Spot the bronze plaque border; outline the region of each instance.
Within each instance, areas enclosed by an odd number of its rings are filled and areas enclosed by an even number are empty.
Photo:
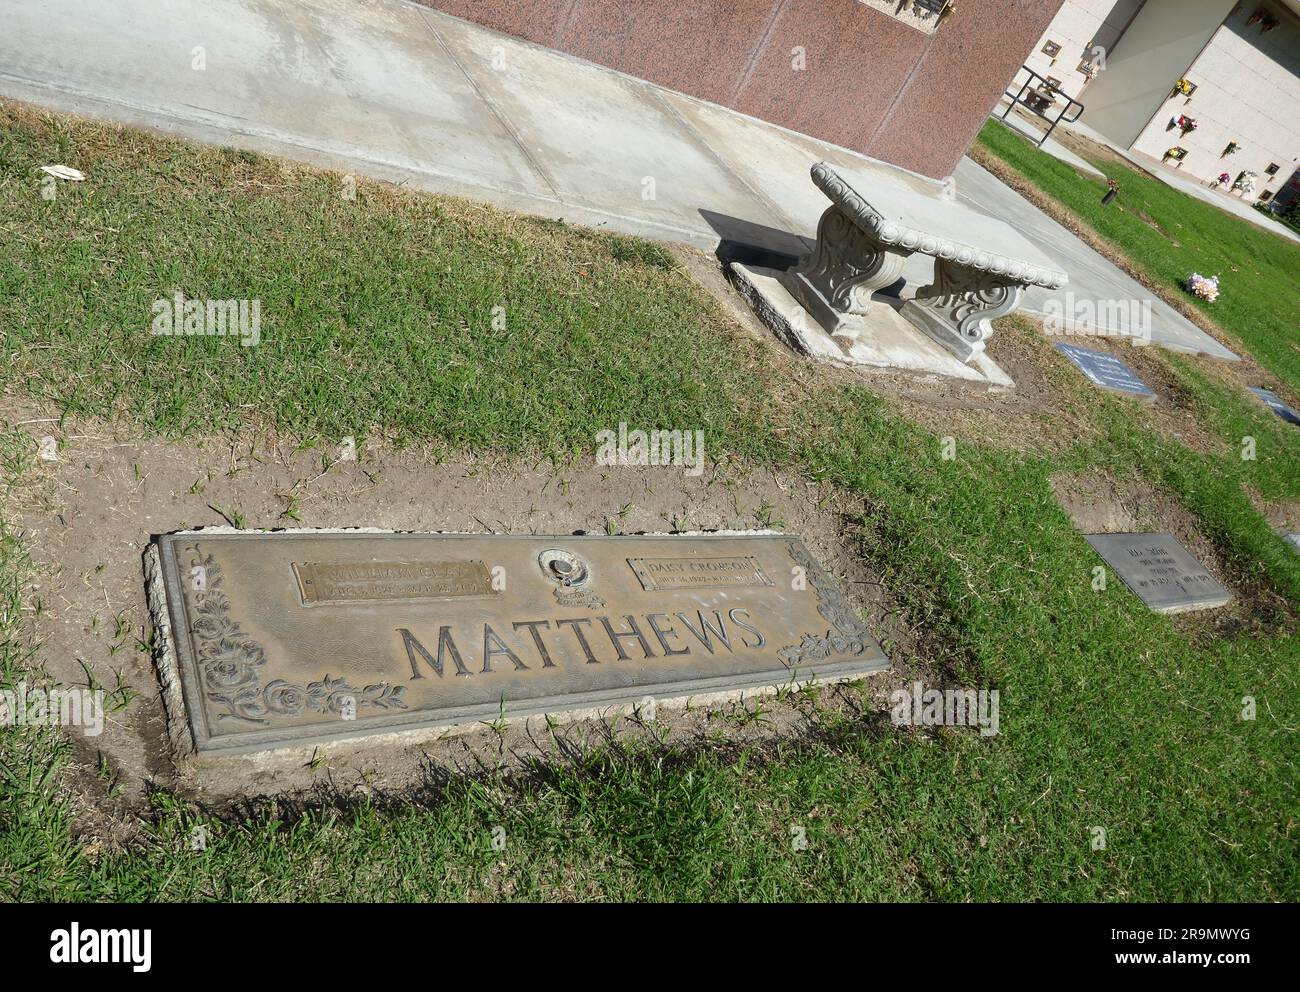
[[[187,720],[197,752],[233,754],[311,745],[335,740],[498,720],[503,711],[509,719],[562,713],[633,703],[648,695],[664,700],[783,685],[796,681],[829,681],[873,674],[891,667],[889,661],[843,594],[796,534],[582,535],[583,540],[622,542],[677,540],[694,545],[716,541],[724,545],[736,539],[784,541],[792,561],[803,567],[818,598],[818,612],[830,625],[830,630],[804,632],[799,641],[775,651],[771,668],[739,674],[536,697],[496,703],[413,711],[397,706],[373,716],[329,724],[278,728],[230,735],[213,734],[204,700],[194,698],[202,684],[193,645],[177,548],[203,540],[204,531],[188,531],[155,536],[166,602],[164,606],[171,628],[170,647],[187,714],[167,714],[168,720]],[[287,532],[208,533],[223,540],[366,539],[437,537],[483,540],[572,541],[575,535],[504,535],[353,531]],[[386,684],[367,687],[382,701],[400,697],[401,687]],[[859,656],[848,660],[829,661],[832,655],[855,649]]]

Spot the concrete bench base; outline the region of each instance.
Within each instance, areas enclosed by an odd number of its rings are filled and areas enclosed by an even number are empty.
[[[912,251],[881,242],[854,224],[840,207],[831,207],[822,215],[816,248],[794,269],[782,275],[782,284],[828,333],[837,336],[860,336],[864,329],[863,317],[870,311],[872,294],[897,283]],[[1017,309],[1024,290],[1019,280],[937,257],[934,283],[917,291],[916,299],[903,308],[906,317],[966,362],[982,351],[992,331],[991,321]]]
[[[804,257],[793,271],[781,275],[782,283],[795,299],[832,335],[859,333],[863,324],[862,317],[870,311],[872,293],[892,285],[898,281],[910,252],[895,251],[877,241],[860,228],[838,206],[825,210],[820,222],[815,250]]]
[[[936,262],[935,283],[919,290],[914,300],[904,305],[902,313],[924,331],[953,350],[964,362],[984,351],[986,341],[994,332],[990,321],[1015,311],[1019,307],[1024,286],[974,269],[965,268],[941,259]]]
[[[968,362],[958,358],[951,347],[903,316],[890,302],[882,299],[866,300],[870,307],[860,314],[837,315],[834,322],[835,332],[828,331],[812,309],[794,296],[791,290],[805,285],[786,272],[732,262],[728,270],[729,277],[759,319],[793,350],[810,358],[845,365],[897,369],[945,376],[984,385],[1008,388],[1014,386],[1012,379],[986,354],[974,355]]]

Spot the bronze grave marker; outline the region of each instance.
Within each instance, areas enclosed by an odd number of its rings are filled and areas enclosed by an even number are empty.
[[[889,663],[842,593],[797,537],[785,535],[574,537],[345,533],[191,533],[161,536],[158,546],[172,649],[160,662],[178,676],[195,746],[201,751],[236,752],[350,736],[495,720],[502,713],[513,716],[595,709],[654,697],[664,699],[866,674],[886,668]]]

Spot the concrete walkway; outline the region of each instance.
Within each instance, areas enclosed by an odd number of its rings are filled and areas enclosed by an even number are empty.
[[[1102,171],[1051,136],[1044,138],[1050,123],[1027,119],[1027,111],[1020,107],[1015,108],[1004,119],[1003,115],[1011,101],[1004,97],[995,108],[993,118],[1017,131],[1038,145],[1041,150],[1070,165],[1078,171],[1087,173],[1102,180],[1106,178]],[[1067,125],[1058,125],[1057,132]]]
[[[233,145],[427,189],[488,201],[515,210],[713,249],[721,240],[757,243],[772,251],[796,256],[813,236],[826,201],[809,180],[809,167],[819,159],[856,169],[881,167],[860,155],[476,26],[402,0],[171,0],[163,17],[153,0],[0,0],[0,95],[124,123],[149,126],[205,142]],[[1237,358],[973,162],[964,160],[956,173],[959,196],[980,210],[1007,219],[1070,272],[1073,298],[1101,304],[1150,300],[1153,341],[1173,349]],[[930,281],[932,260],[917,254],[903,274],[913,287]],[[1025,310],[1042,313],[1049,295],[1040,289],[1026,295]]]

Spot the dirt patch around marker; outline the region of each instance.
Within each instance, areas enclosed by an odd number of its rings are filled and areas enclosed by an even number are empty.
[[[1056,474],[1049,479],[1055,495],[1077,529],[1084,534],[1170,532],[1234,595],[1233,601],[1221,608],[1169,616],[1178,629],[1198,644],[1208,644],[1211,640],[1254,634],[1273,637],[1297,630],[1297,615],[1287,598],[1276,589],[1262,569],[1251,568],[1203,533],[1197,517],[1172,496],[1139,478],[1121,479],[1106,471],[1083,474]]]
[[[36,463],[16,500],[17,523],[39,573],[30,597],[41,604],[33,622],[39,648],[35,676],[63,685],[105,689],[110,709],[102,736],[70,735],[75,754],[67,781],[81,812],[78,829],[110,845],[127,841],[150,788],[165,788],[219,810],[258,796],[308,796],[326,787],[336,794],[401,797],[441,775],[526,767],[615,740],[732,745],[816,734],[841,718],[876,726],[891,691],[917,678],[941,689],[948,666],[930,661],[935,649],[857,553],[865,506],[845,494],[797,475],[733,463],[709,464],[699,478],[670,467],[621,468],[467,457],[441,462],[425,451],[366,445],[353,461],[266,437],[184,444],[132,437],[103,424],[62,423],[18,400],[0,398],[0,418],[38,438],[46,433],[59,441],[58,461]],[[151,629],[145,595],[143,555],[154,534],[234,522],[246,528],[368,526],[395,530],[533,534],[673,532],[679,530],[774,529],[798,534],[840,584],[894,663],[893,670],[862,682],[681,710],[660,704],[654,720],[630,717],[578,721],[552,732],[542,720],[520,721],[453,737],[428,732],[256,754],[176,758],[168,744],[164,707],[150,649]]]
[[[1080,338],[1062,337],[1061,341],[1112,355],[1124,362],[1157,395],[1153,403],[1111,392],[1132,404],[1145,423],[1167,436],[1197,451],[1218,456],[1233,450],[1226,440],[1209,435],[1201,426],[1194,408],[1192,395],[1171,368],[1158,346],[1133,344],[1125,339],[1101,336],[1089,336]]]
[[[1267,521],[1272,529],[1280,534],[1289,533],[1300,533],[1300,500],[1268,502],[1255,489],[1247,487],[1246,493],[1255,508]]]

